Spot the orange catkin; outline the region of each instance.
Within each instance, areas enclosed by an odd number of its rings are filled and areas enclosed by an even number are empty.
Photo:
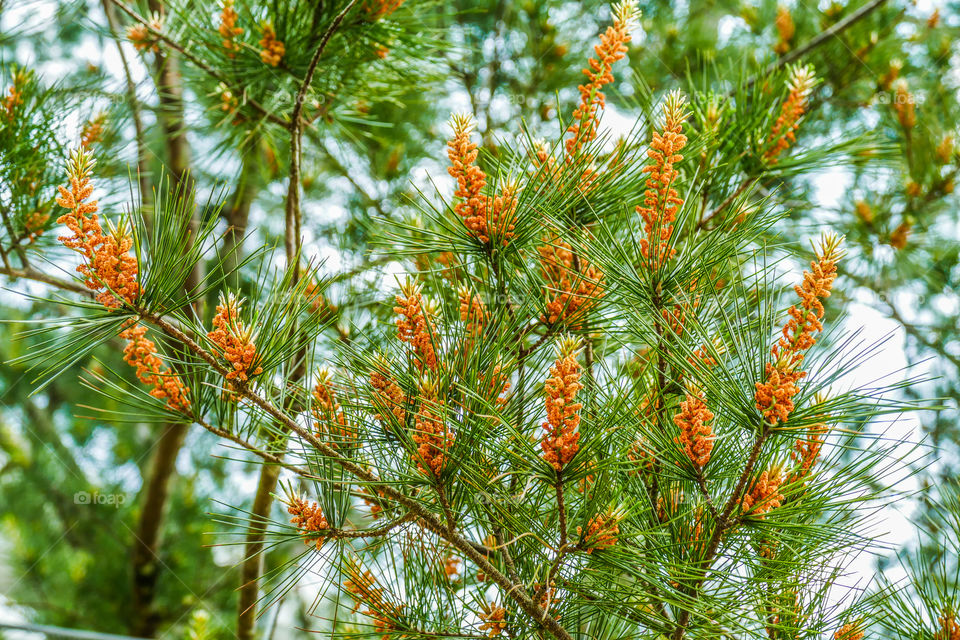
[[[682,132],[682,126],[688,115],[685,106],[685,99],[679,91],[674,91],[667,95],[663,108],[663,123],[662,132],[654,131],[648,155],[651,161],[642,171],[651,175],[647,180],[643,203],[635,208],[644,221],[645,237],[641,239],[641,251],[651,268],[657,268],[674,255],[676,251],[668,248],[678,210],[683,201],[673,186],[680,172],[674,166],[684,158],[679,152],[686,146],[687,138]]]
[[[449,122],[454,133],[447,143],[449,165],[448,172],[457,182],[457,188],[453,195],[458,199],[453,210],[462,220],[470,234],[486,244],[495,239],[505,246],[513,236],[514,225],[513,220],[517,205],[516,186],[508,182],[502,186],[498,195],[491,197],[484,195],[483,191],[487,183],[487,176],[476,164],[478,153],[477,145],[470,139],[474,124],[470,115],[454,114]]]
[[[325,539],[321,534],[327,531],[330,527],[319,505],[315,502],[310,502],[296,496],[290,496],[287,501],[288,513],[292,515],[291,522],[304,537],[305,544],[314,544],[319,551]]]
[[[384,589],[378,585],[376,578],[370,571],[362,572],[356,561],[350,560],[347,564],[347,579],[343,583],[345,591],[351,595],[355,602],[354,611],[359,610],[361,603],[367,607],[362,613],[373,620],[375,632],[383,634],[382,639],[387,640],[392,636],[390,632],[396,630],[393,620],[401,614],[404,605],[396,605],[387,598]]]
[[[317,431],[319,435],[328,439],[332,437],[331,446],[337,446],[340,441],[351,441],[355,436],[354,430],[348,425],[344,411],[336,396],[334,389],[332,373],[326,369],[321,369],[317,375],[317,380],[312,392],[313,404],[311,411],[317,422]]]
[[[827,431],[827,426],[823,423],[818,423],[811,426],[806,437],[797,438],[790,456],[795,465],[789,476],[788,482],[802,482],[811,472],[815,464],[819,461],[821,451]]]
[[[548,324],[565,323],[572,329],[577,329],[584,316],[604,294],[604,273],[584,259],[575,255],[571,246],[560,238],[555,238],[538,247],[541,271],[547,283],[544,287],[545,303],[545,310],[541,317],[541,321]]]
[[[154,342],[146,338],[147,327],[140,324],[135,324],[120,331],[119,337],[128,341],[124,349],[124,361],[134,368],[138,379],[144,384],[153,387],[149,394],[159,399],[166,399],[169,407],[175,410],[187,411],[191,405],[186,396],[190,390],[182,384],[180,378],[171,372],[169,368],[164,367],[162,359],[157,355],[157,349]]]
[[[828,297],[837,274],[837,265],[843,254],[839,247],[843,238],[835,235],[823,235],[815,259],[811,264],[811,271],[805,271],[802,284],[795,287],[801,304],[792,306],[789,311],[790,319],[782,330],[782,337],[772,349],[773,362],[765,364],[765,382],[756,383],[755,399],[757,408],[762,411],[765,419],[769,424],[784,423],[794,408],[793,398],[799,390],[796,384],[807,374],[798,369],[804,357],[803,353],[815,344],[817,334],[823,329],[822,320],[824,313],[822,300]]]
[[[595,515],[588,521],[585,532],[581,527],[577,526],[577,534],[582,537],[586,553],[591,555],[593,551],[608,549],[618,543],[619,529],[619,519],[617,515],[612,513]]]
[[[764,152],[764,160],[771,164],[775,164],[779,155],[796,141],[795,132],[799,127],[799,122],[806,110],[808,97],[815,83],[815,78],[812,68],[808,66],[795,66],[790,68],[790,74],[787,81],[789,92],[787,99],[782,103],[780,114],[773,127],[768,142],[772,145]]]
[[[792,16],[788,8],[782,5],[778,5],[775,21],[775,25],[778,33],[778,42],[774,49],[778,55],[782,55],[791,49],[791,42],[795,34],[795,24]]]
[[[487,636],[491,638],[499,636],[506,628],[505,618],[506,612],[506,608],[492,602],[482,604],[482,610],[478,617],[484,622],[479,626],[479,630],[487,632]]]
[[[29,72],[19,69],[13,73],[11,86],[7,95],[0,104],[0,115],[6,119],[12,121],[16,114],[17,107],[23,103],[23,91],[31,76]]]
[[[865,635],[859,622],[849,622],[851,623],[846,623],[839,628],[834,635],[834,640],[864,640]]]
[[[221,296],[213,321],[214,329],[207,333],[207,338],[222,350],[224,359],[231,365],[231,370],[225,376],[226,380],[236,380],[240,382],[247,382],[251,376],[258,375],[262,372],[252,330],[245,327],[241,319],[242,302],[231,293],[225,297]]]
[[[543,424],[544,434],[541,440],[541,447],[545,461],[558,471],[571,461],[579,449],[579,431],[581,403],[576,402],[577,393],[582,387],[580,380],[580,365],[576,359],[579,352],[579,340],[572,338],[562,339],[557,349],[557,358],[550,370],[550,375],[545,384],[547,419]]]
[[[780,506],[784,497],[780,490],[784,480],[782,472],[777,466],[763,472],[756,478],[743,498],[741,503],[741,507],[744,514],[760,519],[764,518],[766,513]]]
[[[393,420],[399,425],[403,425],[406,420],[406,397],[402,389],[391,376],[389,372],[389,364],[380,356],[377,362],[377,368],[371,373],[370,382],[372,388],[373,404],[375,408],[388,411]],[[374,417],[387,425],[390,425],[390,417],[378,412]]]
[[[84,278],[85,285],[94,292],[97,301],[109,308],[116,308],[124,304],[133,304],[140,293],[137,260],[130,252],[133,241],[122,225],[105,234],[99,221],[97,201],[87,201],[93,191],[91,176],[94,162],[87,154],[87,149],[82,146],[71,155],[67,170],[71,187],[58,186],[57,204],[69,211],[58,218],[58,223],[66,225],[73,235],[59,237],[60,243],[82,255],[84,260],[76,269]],[[146,338],[147,327],[133,321],[125,325],[118,336],[128,341],[124,351],[124,360],[136,370],[137,377],[142,383],[153,387],[150,394],[159,399],[166,399],[169,408],[180,411],[188,411],[190,404],[187,395],[190,391],[170,369],[165,367],[154,342]]]
[[[674,417],[674,422],[681,432],[676,442],[683,446],[685,453],[693,465],[698,469],[703,469],[709,461],[714,444],[714,437],[710,423],[715,415],[709,410],[703,396],[702,392],[690,389],[686,395],[685,400],[680,403],[680,410]]]
[[[81,137],[80,146],[86,149],[89,149],[103,138],[104,130],[104,126],[107,115],[104,111],[98,114],[98,115],[84,123],[81,132]]]
[[[222,38],[222,45],[227,52],[227,56],[231,58],[235,57],[236,53],[240,48],[236,41],[237,36],[243,33],[243,28],[237,27],[238,14],[234,8],[234,0],[222,0],[222,5],[218,30],[219,33]]]
[[[375,21],[381,18],[388,16],[397,10],[404,2],[404,0],[366,0],[363,4],[363,8],[368,20]]]
[[[395,297],[396,303],[394,310],[397,315],[398,339],[413,346],[416,366],[421,370],[425,367],[432,371],[436,371],[438,364],[433,342],[435,331],[432,320],[435,310],[423,300],[420,287],[412,281],[407,281],[401,288],[400,294]]]
[[[573,122],[566,131],[572,136],[564,143],[568,157],[572,157],[587,143],[596,138],[598,119],[598,110],[605,108],[605,98],[602,87],[613,82],[612,68],[614,63],[622,59],[628,50],[627,45],[631,39],[630,31],[637,19],[636,1],[623,1],[613,7],[613,23],[600,37],[600,44],[594,46],[596,57],[588,60],[589,67],[582,70],[589,80],[578,87],[580,94],[580,101],[573,113]]]
[[[432,380],[424,379],[420,385],[420,406],[415,418],[415,428],[410,437],[418,447],[413,458],[422,474],[437,478],[442,472],[447,459],[447,453],[454,444],[454,435],[449,428],[445,419],[444,401],[438,398],[436,385]]]
[[[283,42],[277,39],[275,31],[271,23],[264,23],[262,27],[262,37],[259,42],[261,47],[260,58],[264,63],[273,67],[277,67],[281,62],[285,54],[285,46]]]
[[[952,608],[948,608],[944,612],[938,619],[941,627],[934,640],[960,640],[960,624],[957,620],[957,617]]]
[[[159,14],[154,13],[146,24],[138,23],[127,28],[127,37],[137,51],[141,52],[149,49],[156,53],[159,52],[158,38],[154,34],[154,32],[161,32],[163,28],[163,23]]]

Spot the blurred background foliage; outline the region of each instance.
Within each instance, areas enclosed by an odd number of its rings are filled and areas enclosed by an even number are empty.
[[[779,239],[795,246],[825,224],[847,235],[851,258],[839,295],[865,313],[851,316],[896,331],[890,349],[934,380],[911,393],[944,397],[945,410],[920,414],[915,439],[927,438],[919,473],[921,494],[909,509],[935,511],[939,487],[958,472],[960,369],[960,237],[955,181],[959,169],[956,40],[960,22],[958,3],[708,0],[693,2],[641,2],[642,24],[629,52],[630,74],[621,73],[609,92],[603,125],[623,134],[646,107],[643,97],[680,86],[714,92],[721,111],[724,96],[747,85],[774,92],[769,66],[797,60],[813,64],[820,79],[799,136],[797,151],[869,130],[877,147],[852,158],[805,157],[814,170],[754,183],[749,165],[726,167],[727,184],[700,187],[732,191],[747,181],[753,198],[768,198],[790,214]],[[233,58],[224,55],[216,28],[220,5],[212,0],[131,0],[124,5],[143,16],[161,16],[165,33],[202,55],[214,74],[187,58],[136,50],[125,34],[133,21],[111,1],[0,0],[0,90],[31,86],[17,127],[0,117],[0,207],[4,216],[4,286],[39,294],[44,285],[22,278],[22,255],[41,265],[38,249],[55,246],[53,189],[61,180],[61,161],[84,129],[96,128],[99,191],[107,211],[121,211],[138,193],[146,207],[163,171],[225,205],[200,214],[220,216],[225,241],[248,248],[282,243],[288,137],[269,116],[289,108],[312,48],[313,23],[329,21],[336,3],[236,0],[245,44]],[[119,369],[120,348],[106,347],[35,394],[32,374],[15,360],[33,347],[16,336],[30,323],[64,313],[58,306],[0,291],[0,519],[0,605],[4,618],[125,634],[170,637],[233,637],[243,548],[234,544],[244,525],[226,505],[251,504],[258,468],[202,430],[106,422],[87,406],[96,399],[76,381],[83,369]],[[444,146],[451,112],[472,112],[487,152],[514,144],[499,134],[521,122],[532,135],[559,138],[558,114],[570,114],[595,37],[609,17],[608,3],[594,1],[408,0],[386,19],[357,25],[334,41],[318,67],[323,97],[304,107],[312,123],[305,137],[303,182],[306,256],[332,281],[324,300],[333,323],[323,340],[348,341],[390,311],[384,293],[403,269],[391,247],[373,243],[385,220],[414,220],[419,190],[432,197],[435,182],[449,192]],[[268,19],[288,46],[283,64],[272,68],[260,60],[251,27]],[[310,598],[290,598],[258,622],[258,633],[270,635],[277,614],[287,621],[284,634],[298,635]],[[303,551],[294,543],[270,549],[266,568],[284,565]],[[936,548],[920,545],[920,562]]]

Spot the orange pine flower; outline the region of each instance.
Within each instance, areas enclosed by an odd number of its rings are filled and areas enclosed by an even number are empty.
[[[538,247],[541,271],[547,283],[544,287],[545,303],[545,310],[541,317],[541,321],[548,324],[565,323],[572,329],[579,328],[581,320],[604,294],[604,274],[597,268],[581,257],[574,254],[572,247],[560,238],[544,239],[544,244]]]
[[[432,318],[435,314],[435,309],[424,302],[420,288],[414,281],[407,281],[401,288],[400,294],[395,297],[397,306],[393,310],[399,315],[397,319],[398,339],[411,345],[414,349],[416,367],[421,370],[425,367],[432,371],[436,371],[438,363],[433,343],[435,333]]]
[[[790,319],[782,330],[782,336],[771,352],[774,361],[765,365],[765,381],[756,385],[755,399],[757,408],[762,411],[767,422],[773,424],[785,422],[794,408],[793,398],[798,391],[797,383],[807,374],[798,369],[804,357],[803,352],[815,344],[815,335],[823,329],[822,320],[824,313],[822,300],[828,297],[837,273],[837,264],[843,256],[840,246],[843,238],[835,235],[823,235],[815,260],[811,262],[811,271],[805,271],[802,284],[794,288],[801,300],[800,306],[794,305],[789,311]]]
[[[456,580],[455,576],[459,573],[459,566],[461,563],[461,559],[456,557],[452,553],[448,553],[444,558],[444,574],[448,580],[452,581]]]
[[[227,381],[236,380],[243,383],[247,382],[251,376],[259,375],[262,371],[254,340],[255,336],[252,330],[245,327],[241,319],[242,302],[231,293],[224,299],[222,293],[212,322],[214,329],[207,333],[207,338],[222,350],[224,359],[228,361],[233,369],[225,375]],[[228,381],[228,389],[232,387]]]
[[[891,246],[898,250],[904,249],[907,245],[909,237],[912,231],[912,224],[908,221],[904,220],[891,234],[888,241]]]
[[[149,49],[155,52],[159,52],[159,39],[155,36],[153,32],[160,32],[163,28],[163,23],[159,15],[154,13],[148,21],[148,25],[140,24],[131,25],[127,29],[127,38],[133,45],[136,50],[141,52]]]
[[[80,146],[71,156],[68,166],[69,188],[58,186],[59,195],[56,200],[59,205],[70,210],[58,218],[58,223],[66,225],[71,232],[72,236],[61,236],[58,241],[82,255],[85,260],[76,269],[85,279],[85,285],[96,293],[96,299],[107,308],[117,308],[124,302],[132,305],[139,293],[137,260],[130,252],[133,241],[122,225],[118,228],[110,227],[110,233],[105,235],[97,215],[97,201],[86,202],[93,192],[91,177],[94,161],[88,157],[86,149]],[[186,396],[190,391],[169,368],[164,367],[155,344],[146,337],[147,327],[134,323],[123,328],[118,336],[128,342],[124,350],[124,360],[135,368],[137,378],[143,383],[153,387],[150,394],[159,399],[166,399],[169,408],[180,411],[189,410],[190,403]]]
[[[775,25],[778,33],[778,42],[774,49],[778,55],[782,55],[791,49],[791,42],[795,34],[795,24],[788,8],[782,5],[778,5],[775,21]]]
[[[542,424],[544,434],[541,440],[541,447],[545,461],[558,471],[571,461],[579,449],[579,431],[581,403],[576,402],[577,393],[582,387],[580,380],[580,365],[576,359],[579,352],[579,340],[572,338],[562,339],[557,348],[557,358],[550,370],[550,375],[545,384],[547,421]]]
[[[531,157],[534,168],[533,179],[538,183],[549,185],[553,181],[557,175],[556,161],[545,141],[540,138],[533,143],[533,147],[531,151]]]
[[[85,202],[93,193],[93,186],[90,179],[94,163],[82,146],[72,154],[67,168],[71,187],[58,186],[59,195],[55,201],[62,207],[71,210],[58,218],[57,222],[68,227],[73,235],[58,237],[61,243],[81,254],[85,260],[76,269],[84,277],[86,286],[97,293],[97,300],[108,307],[114,308],[121,304],[121,300],[132,304],[140,291],[137,283],[138,269],[135,257],[129,254],[132,244],[132,238],[126,234],[122,225],[119,229],[112,229],[109,235],[105,234],[97,216],[98,206],[97,201]]]
[[[613,23],[600,37],[600,44],[594,47],[596,57],[588,60],[589,67],[582,70],[589,80],[578,88],[580,95],[580,101],[573,113],[573,122],[566,131],[572,136],[564,143],[568,157],[572,157],[587,143],[596,138],[598,121],[598,110],[605,108],[605,96],[602,90],[604,86],[613,82],[612,68],[614,63],[624,58],[628,50],[627,45],[631,39],[630,31],[636,21],[637,13],[635,0],[624,0],[613,7]]]
[[[383,506],[377,496],[367,487],[362,487],[359,491],[363,494],[362,498],[365,504],[370,509],[370,517],[375,520],[379,519],[384,510]],[[383,495],[382,492],[377,492],[382,499]]]
[[[676,250],[669,249],[669,240],[673,231],[673,223],[683,201],[673,186],[679,174],[674,165],[684,158],[679,152],[686,146],[687,138],[682,132],[682,126],[688,115],[685,106],[685,98],[678,90],[667,95],[663,108],[664,119],[662,133],[654,131],[648,155],[652,162],[643,168],[643,172],[651,174],[647,180],[643,204],[636,207],[644,222],[645,238],[641,238],[641,252],[652,268],[657,268],[674,255]]]
[[[843,625],[838,629],[834,636],[834,640],[864,640],[865,635],[860,622],[851,622]]]
[[[786,84],[790,92],[781,107],[780,114],[773,127],[768,142],[772,145],[764,152],[764,160],[771,164],[775,164],[779,155],[796,141],[795,132],[799,127],[799,122],[807,107],[807,100],[815,82],[815,78],[812,68],[808,66],[792,66],[790,70],[790,74]]]
[[[822,237],[818,258],[810,263],[811,271],[804,271],[802,284],[794,288],[801,300],[800,307],[793,305],[788,313],[791,317],[783,330],[783,336],[771,352],[775,359],[788,358],[791,366],[801,363],[803,357],[802,352],[815,345],[815,334],[823,330],[821,321],[825,312],[822,300],[830,296],[831,289],[837,274],[837,264],[844,254],[839,250],[843,238],[835,235],[826,235]]]
[[[262,25],[262,37],[259,42],[261,48],[260,57],[262,62],[276,68],[281,62],[285,54],[285,47],[284,43],[276,38],[276,33],[272,25],[268,22]]]
[[[136,377],[144,384],[153,387],[149,394],[159,399],[166,399],[168,407],[174,410],[186,412],[191,407],[187,395],[191,390],[184,386],[180,378],[164,365],[162,360],[157,354],[157,348],[154,342],[146,337],[147,327],[138,323],[127,327],[120,332],[119,337],[128,341],[124,349],[123,360],[135,369]]]
[[[465,331],[467,335],[474,338],[480,336],[487,321],[487,313],[486,306],[479,294],[475,293],[466,286],[458,288],[459,312],[461,321],[465,323]]]
[[[450,119],[454,136],[448,142],[448,155],[451,165],[448,169],[448,173],[457,180],[457,189],[453,195],[460,199],[453,209],[460,216],[471,233],[486,242],[489,238],[484,240],[486,228],[486,204],[482,192],[486,184],[486,174],[475,164],[478,156],[477,144],[469,140],[474,124],[470,115],[456,114]]]
[[[717,366],[718,362],[710,353],[705,343],[693,351],[693,355],[688,358],[688,362],[699,372],[712,369]],[[715,338],[711,344],[717,355],[725,353],[725,347],[719,338]]]
[[[370,382],[373,392],[373,403],[376,408],[384,408],[388,410],[397,424],[402,425],[406,422],[406,397],[399,385],[390,376],[388,363],[382,357],[378,357],[377,368],[371,373]],[[389,419],[379,412],[374,418],[389,426]]]
[[[636,466],[628,472],[633,476],[643,473],[647,473],[653,470],[656,459],[654,453],[645,440],[642,438],[634,442],[626,457]]]
[[[6,119],[11,121],[14,119],[16,108],[23,103],[23,92],[24,86],[28,83],[31,73],[18,68],[13,74],[12,79],[12,83],[7,96],[3,99],[2,106],[2,114]]]
[[[826,424],[821,422],[811,426],[806,437],[797,438],[790,456],[795,465],[788,478],[789,483],[804,481],[819,460],[822,447],[828,430]],[[823,403],[823,399],[817,398],[817,404]]]
[[[765,383],[756,383],[755,399],[757,408],[763,411],[764,419],[771,424],[782,423],[786,421],[794,408],[793,398],[799,390],[796,384],[801,378],[805,377],[805,372],[799,371],[789,371],[778,367],[768,362],[765,366]]]
[[[225,83],[221,83],[217,86],[220,92],[221,102],[220,108],[224,112],[233,116],[230,124],[237,125],[241,123],[243,119],[239,112],[240,105],[239,100],[236,96]]]
[[[679,437],[675,441],[682,446],[688,458],[698,470],[702,470],[709,461],[715,440],[710,422],[714,418],[714,414],[708,409],[703,393],[692,388],[687,391],[685,400],[680,403],[680,410],[674,417],[674,422],[681,432]]]
[[[368,20],[375,21],[392,14],[404,3],[404,0],[366,0],[363,5],[363,8]]]
[[[582,538],[585,552],[589,554],[596,550],[606,550],[618,543],[620,514],[609,512],[605,514],[597,514],[588,521],[585,533],[581,527],[577,526],[577,534]]]
[[[392,631],[397,630],[393,619],[399,617],[404,605],[396,605],[386,597],[384,589],[379,586],[374,575],[369,571],[362,572],[355,560],[349,560],[347,564],[347,579],[343,584],[346,591],[351,595],[355,602],[354,611],[358,611],[361,605],[368,607],[362,613],[373,620],[375,632],[382,633],[382,640],[389,640]]]
[[[307,502],[305,499],[290,495],[286,503],[288,513],[292,515],[291,522],[304,537],[305,544],[315,544],[316,550],[320,550],[325,540],[322,534],[330,529],[329,523],[325,517],[319,504],[315,502]]]
[[[760,476],[756,478],[743,498],[741,504],[742,512],[746,515],[760,519],[764,518],[766,513],[782,505],[784,497],[780,490],[784,480],[782,471],[776,466],[768,470],[763,471]]]
[[[471,235],[486,243],[491,242],[491,238],[498,239],[505,246],[513,236],[513,220],[517,204],[516,185],[505,183],[497,196],[491,198],[484,195],[483,191],[487,183],[487,176],[476,164],[478,153],[477,144],[471,141],[471,135],[474,125],[472,118],[464,114],[453,114],[450,124],[454,135],[447,143],[450,166],[447,172],[458,181],[454,195],[458,200],[454,207],[455,213],[460,216]]]
[[[957,620],[956,615],[949,607],[938,619],[941,626],[940,631],[935,635],[936,640],[960,640],[960,624]]]
[[[487,636],[491,638],[499,636],[506,628],[505,618],[506,612],[505,608],[492,602],[482,604],[482,610],[478,617],[484,622],[479,626],[479,630],[487,632]]]
[[[220,21],[218,28],[219,33],[222,38],[222,44],[227,53],[227,57],[234,58],[240,47],[235,41],[236,37],[243,33],[244,29],[236,26],[238,15],[234,7],[234,0],[222,0],[221,8]]]
[[[38,238],[43,235],[47,223],[50,218],[50,214],[44,211],[45,205],[41,208],[25,216],[23,223],[24,228],[28,235],[28,242],[32,244]]]
[[[320,436],[333,436],[332,446],[336,446],[339,441],[351,441],[355,435],[353,430],[347,423],[345,414],[340,403],[338,401],[333,386],[332,374],[326,369],[321,369],[317,375],[317,381],[312,391],[313,403],[311,409],[313,416],[317,421],[317,431]]]
[[[910,92],[906,80],[901,78],[894,83],[894,95],[893,106],[900,124],[905,130],[910,130],[916,125],[915,102],[914,96]]]
[[[80,145],[85,149],[89,149],[96,143],[102,139],[104,132],[104,126],[107,115],[104,111],[98,114],[98,115],[84,123],[82,128]]]
[[[494,403],[498,406],[502,407],[507,404],[508,400],[506,396],[511,386],[508,373],[504,368],[502,364],[498,362],[493,368],[490,375],[490,381],[488,387],[489,393],[486,398],[492,398]]]
[[[442,472],[447,459],[447,453],[454,444],[454,435],[447,425],[444,415],[444,401],[438,398],[436,384],[425,377],[420,384],[420,405],[415,417],[415,428],[410,437],[419,448],[413,458],[421,472],[428,476],[439,477]]]

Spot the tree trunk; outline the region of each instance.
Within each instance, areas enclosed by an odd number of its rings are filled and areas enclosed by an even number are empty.
[[[157,443],[143,490],[143,504],[136,531],[133,552],[133,605],[134,613],[132,629],[133,636],[153,637],[161,620],[153,606],[160,569],[159,556],[162,528],[177,457],[188,431],[188,425],[184,424],[167,425]]]

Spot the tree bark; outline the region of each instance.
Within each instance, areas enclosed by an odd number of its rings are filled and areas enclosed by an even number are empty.
[[[162,530],[178,453],[181,448],[189,427],[185,424],[167,425],[157,443],[143,490],[143,504],[136,530],[133,552],[133,603],[134,615],[131,630],[134,635],[142,637],[153,637],[162,620],[153,606],[160,569],[158,555],[160,551]]]

